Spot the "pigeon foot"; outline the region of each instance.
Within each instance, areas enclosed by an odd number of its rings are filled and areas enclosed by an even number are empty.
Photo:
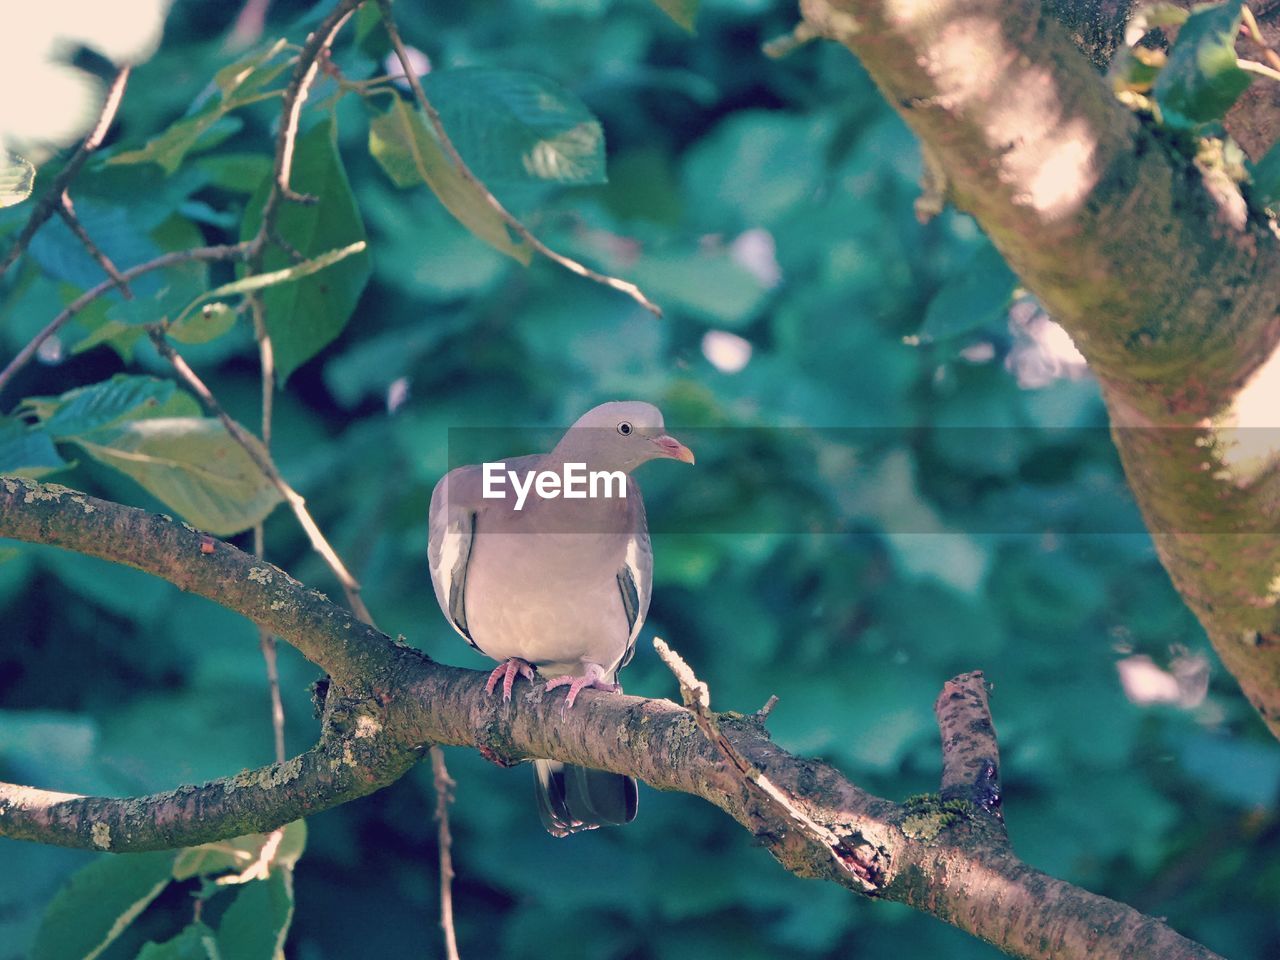
[[[503,700],[507,702],[511,700],[512,687],[517,676],[522,676],[531,682],[534,680],[534,666],[527,661],[513,656],[500,664],[491,673],[486,684],[486,694],[492,694],[500,678],[502,678]]]
[[[586,667],[586,673],[582,676],[577,677],[569,676],[562,676],[549,680],[546,686],[547,691],[567,684],[569,688],[565,703],[562,708],[562,716],[574,705],[577,695],[584,689],[590,688],[610,692],[621,692],[622,688],[619,683],[606,681],[604,669],[597,664],[589,663]]]

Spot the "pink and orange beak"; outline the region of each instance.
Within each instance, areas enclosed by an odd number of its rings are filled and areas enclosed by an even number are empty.
[[[664,434],[651,439],[659,448],[662,456],[674,459],[687,464],[695,464],[695,457],[691,450],[673,437]]]

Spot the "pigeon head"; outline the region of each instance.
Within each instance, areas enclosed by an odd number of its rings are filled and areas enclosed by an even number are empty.
[[[629,471],[650,460],[668,458],[694,464],[694,454],[682,443],[666,433],[662,414],[654,405],[638,401],[620,401],[602,404],[590,410],[578,419],[557,445],[555,455],[564,462],[584,461],[590,468]]]

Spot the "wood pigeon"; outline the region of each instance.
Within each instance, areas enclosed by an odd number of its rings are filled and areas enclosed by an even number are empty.
[[[666,433],[661,412],[649,403],[609,402],[589,410],[567,431],[551,452],[453,469],[434,487],[429,514],[429,561],[437,602],[457,632],[479,651],[500,662],[486,682],[490,694],[501,679],[504,700],[509,700],[517,676],[533,681],[534,671],[549,679],[546,688],[569,687],[562,714],[572,707],[582,688],[618,691],[617,673],[630,659],[651,600],[652,556],[642,497],[630,471],[651,459],[668,458],[692,464],[694,453]],[[558,836],[635,819],[638,798],[636,782],[631,777],[538,759],[533,763],[539,815],[550,834]]]

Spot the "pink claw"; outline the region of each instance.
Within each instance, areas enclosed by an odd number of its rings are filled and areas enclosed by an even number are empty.
[[[512,689],[517,676],[522,676],[531,682],[534,680],[534,666],[521,658],[512,657],[503,662],[491,672],[486,685],[486,694],[492,694],[499,678],[502,678],[503,700],[510,702]]]
[[[547,681],[546,689],[550,690],[562,686],[568,685],[569,689],[565,703],[562,708],[562,715],[572,708],[580,691],[588,688],[597,689],[608,692],[621,692],[622,688],[619,683],[605,681],[603,668],[596,664],[588,664],[586,674],[580,677],[562,676]]]

